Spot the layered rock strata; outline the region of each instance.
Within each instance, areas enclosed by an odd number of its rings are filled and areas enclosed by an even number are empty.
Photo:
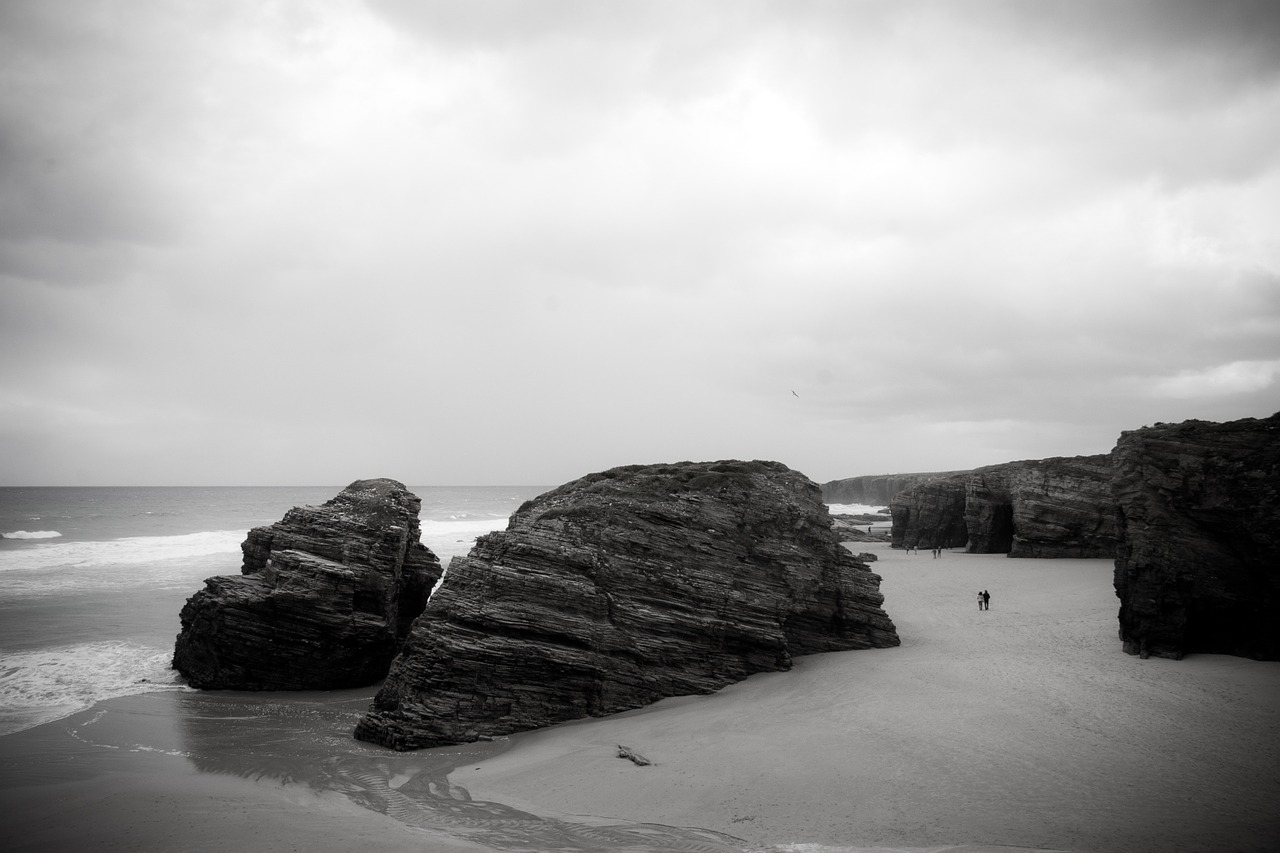
[[[1114,556],[1116,544],[1114,500],[1111,491],[1111,464],[1108,454],[1088,456],[1061,457],[1015,462],[975,470],[966,481],[966,525],[970,536],[969,551],[976,553],[1007,553],[1012,557],[1089,558]]]
[[[788,669],[794,656],[826,651],[897,646],[897,631],[883,609],[878,577],[839,543],[816,484],[776,462],[731,462],[620,467],[566,484],[525,504],[512,516],[507,530],[480,538],[469,555],[452,561],[446,579],[411,632],[371,710],[357,725],[356,737],[402,750],[466,741],[636,708],[668,696],[710,692],[757,672]]]
[[[210,689],[274,690],[329,689],[367,685],[382,678],[442,572],[437,557],[420,542],[419,499],[394,479],[357,480],[323,506],[291,508],[280,522],[251,530],[243,544],[242,575],[212,577],[182,608],[173,664],[192,686]]]
[[[963,474],[921,483],[897,495],[889,505],[892,519],[891,540],[895,548],[950,548],[966,546],[968,539],[965,511],[966,488]]]
[[[1019,461],[984,467],[942,479],[922,483],[896,496],[890,507],[893,518],[893,542],[896,547],[965,547],[970,553],[1006,553],[1013,557],[1110,557],[1115,555],[1116,536],[1114,502],[1111,493],[1111,460],[1105,455]]]
[[[1280,416],[1263,419],[1247,419],[1225,423],[1190,421],[1123,432],[1113,452],[1114,488],[1120,537],[1114,583],[1120,602],[1120,635],[1126,653],[1176,658],[1192,652],[1229,654],[1280,661]]]

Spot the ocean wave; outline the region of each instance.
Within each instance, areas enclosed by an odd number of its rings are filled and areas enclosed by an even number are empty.
[[[87,643],[9,654],[0,659],[0,735],[68,716],[105,699],[142,693],[185,688],[177,672],[171,668],[172,649],[163,649],[122,641]]]
[[[843,504],[828,504],[828,510],[831,515],[843,515],[884,514],[885,505]]]
[[[12,532],[0,533],[0,538],[19,540],[42,539],[57,538],[62,536],[62,532],[49,530],[33,531],[18,530]]]
[[[19,570],[36,570],[59,566],[88,567],[111,565],[130,565],[226,553],[238,553],[246,534],[243,530],[220,530],[177,535],[133,537],[99,541],[77,541],[36,544],[32,547],[0,552],[0,572]]]
[[[450,521],[441,521],[425,519],[421,521],[421,540],[446,566],[453,556],[465,556],[471,549],[477,537],[494,531],[506,529],[508,516],[491,516],[478,518],[469,517]]]

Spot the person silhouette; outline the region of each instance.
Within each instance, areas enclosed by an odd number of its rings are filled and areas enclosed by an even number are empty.
[[[983,602],[983,610],[989,610],[990,593],[985,590],[981,593],[981,597]]]
[[[984,606],[983,592],[979,591],[977,594],[977,601],[979,611],[983,610]]]

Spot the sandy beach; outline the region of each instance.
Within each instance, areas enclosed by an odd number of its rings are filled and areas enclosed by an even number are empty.
[[[878,554],[887,608],[903,638],[901,648],[804,657],[790,672],[759,675],[710,697],[676,699],[609,719],[572,724],[518,738],[514,748],[463,777],[473,796],[526,805],[531,810],[705,827],[737,836],[756,846],[792,843],[901,848],[970,844],[1090,851],[1280,850],[1280,665],[1221,656],[1142,660],[1119,651],[1111,560],[1022,560],[947,552],[941,558],[858,544]],[[655,763],[645,768],[615,758],[615,744],[625,744]],[[991,610],[978,612],[975,593],[984,588],[992,592]]]
[[[859,544],[879,555],[887,610],[898,626],[901,648],[804,657],[790,672],[760,675],[710,696],[682,697],[614,717],[572,723],[494,743],[397,754],[351,740],[348,733],[374,691],[278,694],[170,692],[113,699],[66,719],[0,738],[0,807],[7,850],[551,850],[984,850],[1018,848],[1076,852],[1280,850],[1280,665],[1219,656],[1140,660],[1119,651],[1110,560],[1033,561],[947,552],[940,559]],[[621,743],[654,762],[644,767],[616,757]],[[975,593],[986,587],[992,595],[990,612],[978,612]]]

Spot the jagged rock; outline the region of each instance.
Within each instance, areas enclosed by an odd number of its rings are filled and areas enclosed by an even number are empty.
[[[879,475],[866,475],[825,482],[821,487],[824,500],[831,504],[858,504],[876,506],[888,506],[899,493],[925,482],[950,477],[961,472],[934,472]]]
[[[242,575],[212,577],[182,608],[173,664],[193,687],[257,690],[330,689],[366,685],[381,679],[441,573],[439,561],[420,541],[419,499],[394,479],[357,480],[323,506],[291,508],[280,522],[251,530],[243,545]]]
[[[891,503],[894,547],[965,547],[969,553],[1007,553],[1012,557],[1109,557],[1115,554],[1116,536],[1110,458],[1105,455],[1018,461],[979,468],[943,479],[922,483],[902,493]]]
[[[1120,602],[1120,635],[1126,653],[1176,658],[1192,652],[1229,654],[1280,661],[1280,416],[1263,419],[1247,419],[1223,423],[1192,421],[1123,432],[1113,452],[1114,486],[1120,536],[1114,582]]]
[[[816,484],[776,462],[730,462],[620,467],[566,484],[523,505],[504,531],[481,537],[467,557],[454,559],[441,586],[413,628],[371,710],[357,725],[356,737],[402,750],[466,741],[635,708],[668,696],[710,692],[757,672],[788,669],[794,656],[825,651],[897,646],[897,631],[883,610],[878,577],[838,543]]]

